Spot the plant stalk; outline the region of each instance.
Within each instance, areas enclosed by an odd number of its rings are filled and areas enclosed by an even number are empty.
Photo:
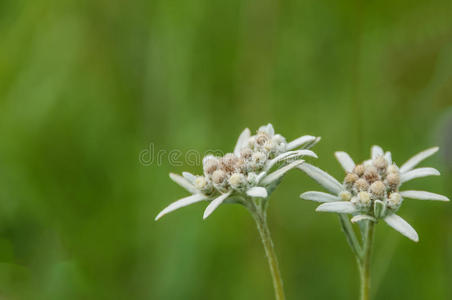
[[[284,300],[285,298],[282,279],[277,258],[274,247],[270,232],[267,223],[266,212],[260,209],[251,212],[256,222],[257,227],[263,244],[272,276],[275,293],[276,300]]]
[[[370,281],[371,277],[370,274],[371,258],[373,243],[374,227],[375,223],[369,220],[365,232],[364,241],[364,245],[362,261],[360,265],[361,290],[361,300],[370,300]]]

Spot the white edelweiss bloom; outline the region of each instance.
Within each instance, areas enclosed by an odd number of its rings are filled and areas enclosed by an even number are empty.
[[[317,207],[316,211],[327,212],[333,212],[341,214],[353,214],[352,222],[360,222],[366,220],[376,221],[381,218],[390,226],[414,241],[418,241],[417,233],[409,224],[396,214],[403,202],[403,198],[426,200],[449,201],[446,196],[424,191],[399,191],[400,186],[407,181],[417,178],[441,174],[434,168],[420,168],[414,169],[418,164],[438,151],[438,147],[431,148],[421,152],[411,158],[399,168],[394,163],[390,152],[385,153],[381,147],[374,145],[371,149],[371,159],[365,161],[357,166],[346,152],[336,152],[335,156],[347,174],[342,184],[327,173],[320,169],[309,164],[305,163],[298,167],[315,180],[331,193],[325,193],[312,191],[301,194],[301,198],[318,202],[326,202]]]
[[[283,136],[276,133],[271,123],[260,127],[254,136],[247,127],[240,135],[232,153],[228,153],[221,157],[207,155],[203,160],[203,176],[196,176],[185,171],[182,176],[170,173],[170,178],[193,195],[182,199],[171,204],[159,213],[156,220],[168,213],[185,206],[202,201],[210,202],[204,213],[205,219],[223,203],[232,201],[249,205],[254,205],[252,198],[265,199],[287,172],[294,168],[298,167],[304,163],[303,156],[318,158],[313,151],[307,149],[316,144],[321,138],[310,136],[303,136],[288,144]]]

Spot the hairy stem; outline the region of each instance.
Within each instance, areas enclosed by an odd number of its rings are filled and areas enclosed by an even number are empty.
[[[274,247],[270,232],[267,223],[266,212],[261,209],[257,209],[251,212],[256,222],[257,226],[265,251],[272,276],[275,293],[276,300],[284,300],[285,298],[282,279],[277,258]]]
[[[364,247],[363,252],[362,261],[360,265],[361,289],[361,300],[370,300],[370,272],[371,258],[373,243],[374,227],[375,223],[369,220],[365,231],[364,240]]]

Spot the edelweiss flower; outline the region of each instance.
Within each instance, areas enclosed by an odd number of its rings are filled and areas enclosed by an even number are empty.
[[[358,222],[364,220],[376,221],[382,219],[390,226],[404,235],[416,242],[419,240],[417,233],[406,221],[396,214],[405,198],[427,200],[450,201],[446,196],[428,192],[412,190],[408,191],[399,191],[400,186],[407,181],[417,178],[440,174],[435,168],[422,168],[412,169],[418,164],[438,151],[438,147],[428,149],[414,156],[399,168],[392,160],[390,152],[384,153],[381,147],[373,146],[371,152],[372,158],[357,166],[346,152],[336,152],[335,155],[339,162],[347,173],[342,184],[325,172],[318,168],[306,163],[298,167],[319,183],[332,194],[312,191],[303,193],[300,197],[304,199],[320,202],[328,202],[319,206],[315,211],[331,212],[353,215],[352,222]]]
[[[266,198],[278,183],[280,178],[288,171],[304,162],[301,158],[306,155],[317,158],[316,154],[308,149],[317,143],[321,138],[307,135],[298,138],[291,142],[287,143],[284,137],[275,133],[272,125],[268,124],[259,128],[257,134],[252,136],[248,128],[243,131],[239,137],[233,152],[220,157],[209,155],[203,158],[204,175],[196,176],[187,172],[183,172],[182,176],[171,173],[170,178],[191,193],[192,195],[174,202],[157,214],[156,221],[164,215],[177,209],[197,202],[206,201],[210,202],[204,213],[204,218],[208,217],[219,205],[225,202],[239,203],[249,207],[253,198]]]

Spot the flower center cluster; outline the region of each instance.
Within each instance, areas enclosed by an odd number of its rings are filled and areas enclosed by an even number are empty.
[[[195,187],[202,192],[207,195],[213,194],[217,191],[223,193],[233,190],[243,191],[250,187],[257,184],[258,174],[263,171],[267,161],[286,151],[287,143],[284,137],[278,134],[273,134],[263,131],[258,131],[256,135],[252,136],[245,142],[238,155],[232,153],[228,153],[221,157],[209,155],[203,159],[203,164],[204,176],[197,176],[195,183]]]
[[[398,210],[402,202],[402,198],[398,191],[400,184],[400,173],[398,167],[394,164],[389,164],[388,160],[383,156],[379,156],[371,160],[367,161],[362,164],[355,166],[352,173],[347,173],[344,179],[344,183],[345,191],[340,194],[342,200],[351,201],[359,209],[364,212],[370,212],[374,208],[375,201],[379,200],[383,202],[385,206],[394,212]]]

